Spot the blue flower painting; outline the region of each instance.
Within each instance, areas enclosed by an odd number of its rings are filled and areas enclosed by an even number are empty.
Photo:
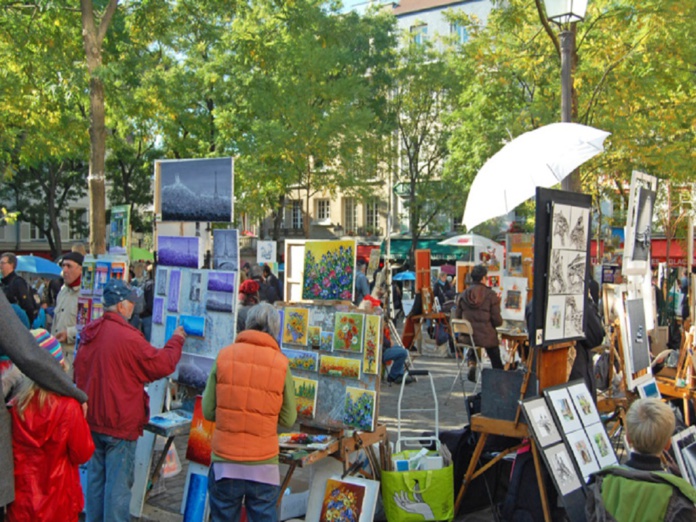
[[[347,387],[345,401],[343,422],[347,425],[363,431],[373,431],[375,418],[375,404],[376,392],[359,388]]]
[[[310,300],[352,300],[354,280],[355,248],[355,241],[307,241],[305,247],[304,272],[302,298]]]

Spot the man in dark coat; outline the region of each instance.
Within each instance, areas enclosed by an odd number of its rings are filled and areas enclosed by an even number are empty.
[[[486,286],[487,267],[478,264],[471,271],[472,284],[458,297],[455,312],[455,318],[465,318],[472,324],[474,341],[477,347],[483,347],[491,361],[493,368],[504,369],[500,354],[499,342],[496,327],[500,326],[503,322],[500,309],[500,299],[495,292]],[[470,369],[470,376],[474,373]]]
[[[35,301],[29,284],[20,276],[15,272],[17,265],[17,257],[12,253],[3,253],[0,257],[0,272],[2,275],[2,287],[6,297],[11,304],[16,304],[26,312],[30,324],[33,322],[38,311],[38,307]]]

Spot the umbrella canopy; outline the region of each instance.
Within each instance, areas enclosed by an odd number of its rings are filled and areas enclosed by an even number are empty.
[[[500,246],[499,244],[488,238],[475,234],[464,234],[451,237],[439,242],[438,244],[443,245],[467,247],[472,247],[480,249],[485,248],[495,248]]]
[[[397,274],[392,277],[392,280],[397,281],[415,281],[415,273],[411,271],[405,271]]]
[[[536,187],[550,187],[561,181],[580,165],[604,150],[603,143],[610,133],[587,126],[566,122],[551,124],[523,134],[510,142],[484,164],[472,183],[465,209],[463,223],[469,229],[489,219],[507,214],[520,204],[535,195]]]
[[[29,255],[31,256],[17,256],[17,264],[16,271],[28,273],[42,277],[53,278],[59,278],[62,274],[62,270],[59,265],[46,259],[39,257]]]

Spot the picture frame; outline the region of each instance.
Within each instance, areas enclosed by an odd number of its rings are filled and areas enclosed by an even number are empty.
[[[511,321],[525,321],[525,312],[527,300],[527,279],[523,277],[504,277],[502,279],[501,312],[502,318]]]
[[[568,495],[582,487],[582,482],[578,475],[572,459],[564,443],[560,442],[547,448],[542,451],[550,474],[561,496]]]
[[[650,255],[652,216],[657,190],[657,177],[633,170],[632,175],[629,196],[622,268],[623,275],[643,275],[650,269]]]
[[[636,385],[636,388],[640,397],[643,398],[652,398],[661,399],[662,397],[654,377],[650,377],[650,378]]]
[[[612,445],[606,432],[604,425],[601,422],[590,426],[585,429],[586,433],[591,445],[600,468],[618,464],[618,459],[615,453]]]
[[[692,486],[696,485],[691,480],[689,470],[686,466],[682,453],[683,450],[695,442],[696,442],[696,426],[691,426],[672,436],[671,440],[672,442],[672,448],[679,468],[682,476],[686,480],[690,482]]]
[[[543,392],[550,405],[550,409],[554,414],[561,432],[567,434],[578,430],[582,428],[582,423],[571,398],[566,385],[546,389]]]
[[[581,429],[567,435],[567,442],[584,482],[587,483],[591,474],[600,470],[600,466],[595,455],[591,444],[585,431]]]
[[[526,400],[522,402],[522,407],[526,417],[528,426],[530,427],[539,447],[544,448],[561,441],[561,437],[555,424],[554,419],[546,401],[543,397],[534,397],[536,398]]]
[[[586,427],[601,422],[600,416],[592,396],[584,381],[573,382],[575,383],[569,383],[568,392],[575,407],[583,426]]]
[[[226,270],[235,272],[239,271],[239,234],[237,229],[213,229],[213,268],[217,270]]]

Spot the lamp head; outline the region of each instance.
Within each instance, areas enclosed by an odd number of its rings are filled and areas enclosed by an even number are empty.
[[[576,22],[584,20],[586,12],[588,0],[544,0],[548,19],[560,25]]]

